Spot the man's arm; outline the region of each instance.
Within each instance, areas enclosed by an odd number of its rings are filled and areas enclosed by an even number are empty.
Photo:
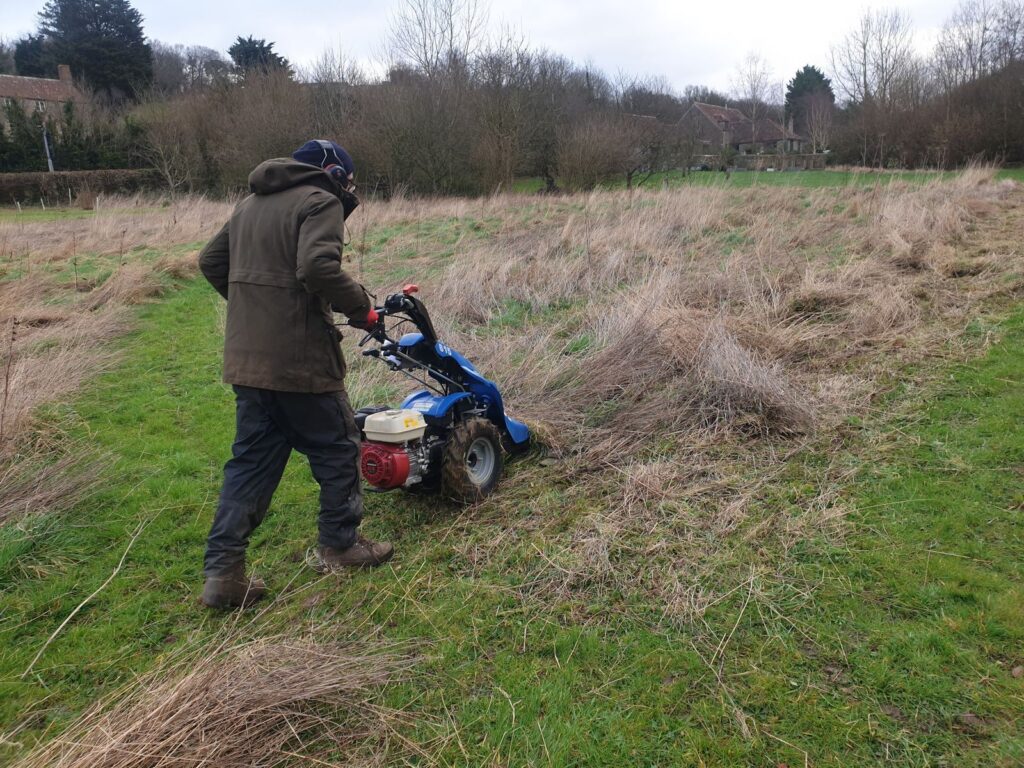
[[[221,229],[207,244],[199,254],[199,267],[203,275],[222,297],[227,299],[228,295],[229,273],[229,224],[225,223]]]
[[[340,200],[332,196],[318,195],[312,198],[308,204],[305,218],[300,226],[297,253],[297,279],[308,291],[323,298],[336,310],[356,321],[363,322],[371,308],[370,300],[363,288],[341,268],[344,221]]]

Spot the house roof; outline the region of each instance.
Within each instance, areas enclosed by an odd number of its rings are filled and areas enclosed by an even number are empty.
[[[720,131],[729,131],[732,144],[751,143],[753,132],[750,118],[739,110],[734,108],[711,105],[695,101],[692,106],[713,122]],[[756,138],[758,142],[774,142],[784,140],[804,140],[804,137],[797,134],[776,121],[768,118],[759,118],[757,122]]]
[[[694,102],[693,106],[706,116],[717,123],[727,123],[740,122],[748,119],[744,114],[737,109],[707,104],[699,102]]]
[[[81,101],[82,96],[73,83],[59,79],[41,78],[7,75],[0,75],[0,98],[11,98],[55,102]]]
[[[774,142],[788,139],[793,140],[803,140],[803,137],[788,129],[776,121],[766,118],[757,120],[756,142]],[[753,134],[751,121],[747,119],[730,127],[733,143],[751,143]]]

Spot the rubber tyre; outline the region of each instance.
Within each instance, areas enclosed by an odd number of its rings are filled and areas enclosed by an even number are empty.
[[[467,421],[454,428],[443,456],[441,479],[443,495],[460,503],[474,503],[489,495],[501,477],[503,469],[502,440],[498,430],[489,420],[477,418]]]

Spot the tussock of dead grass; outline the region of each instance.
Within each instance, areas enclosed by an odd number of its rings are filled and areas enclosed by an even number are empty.
[[[160,280],[156,269],[152,265],[131,263],[121,266],[97,288],[89,293],[80,303],[85,310],[93,312],[103,306],[124,306],[137,304],[162,294],[164,287]]]
[[[87,377],[108,365],[116,358],[104,345],[127,328],[126,318],[121,308],[111,307],[102,311],[63,315],[55,313],[47,315],[31,314],[18,322],[13,354],[10,349],[11,320],[6,323],[5,353],[0,358],[0,375],[6,382],[6,397],[4,401],[4,439],[0,449],[0,459],[15,446],[22,429],[30,425],[33,410],[40,404],[58,402],[76,390]]]
[[[42,511],[53,513],[64,511],[72,504],[86,496],[99,485],[102,471],[106,465],[103,456],[98,456],[95,450],[77,445],[61,432],[50,429],[20,438],[16,452],[0,458],[0,524],[25,518]]]
[[[321,763],[342,758],[346,764],[379,764],[400,715],[379,704],[380,689],[410,666],[409,660],[369,643],[357,654],[350,647],[295,637],[275,637],[211,648],[203,647],[159,665],[154,671],[96,703],[65,731],[15,764],[20,768],[145,768],[149,766],[268,766]]]

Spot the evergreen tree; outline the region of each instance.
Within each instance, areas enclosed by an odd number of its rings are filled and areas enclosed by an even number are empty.
[[[53,149],[55,161],[61,170],[79,170],[93,167],[90,156],[90,146],[91,142],[84,125],[78,117],[74,102],[66,102],[63,106],[62,116],[59,130],[53,131],[55,145]]]
[[[238,72],[244,76],[251,73],[260,74],[267,74],[273,71],[290,71],[289,62],[273,50],[274,44],[263,39],[256,39],[251,36],[244,38],[239,36],[227,52],[233,61]]]
[[[48,170],[42,136],[43,123],[41,113],[37,112],[29,115],[18,100],[11,100],[3,107],[9,128],[8,151],[5,155],[9,171],[43,171]]]
[[[14,54],[15,48],[15,44],[8,41],[0,37],[0,74],[15,74]]]
[[[14,45],[13,59],[15,72],[20,76],[39,77],[55,77],[57,63],[53,55],[52,46],[43,34],[35,35],[30,34],[16,41]]]
[[[10,172],[14,169],[10,165],[12,148],[4,123],[0,120],[0,173]]]
[[[125,0],[48,0],[40,15],[40,31],[50,42],[56,62],[69,64],[75,76],[84,78],[93,90],[116,101],[136,96],[148,88],[153,78],[152,51],[143,34],[141,14]]]
[[[797,130],[806,130],[807,116],[811,99],[816,98],[826,98],[829,103],[836,103],[836,95],[831,86],[831,82],[818,68],[808,65],[797,72],[792,81],[785,84],[785,120],[793,118],[797,126]]]

